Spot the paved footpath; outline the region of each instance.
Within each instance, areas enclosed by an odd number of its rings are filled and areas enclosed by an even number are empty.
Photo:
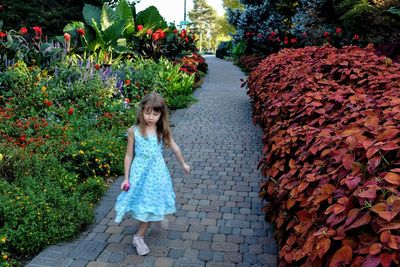
[[[119,191],[122,176],[113,184],[101,201],[96,211],[96,223],[88,228],[79,238],[71,242],[55,245],[47,248],[32,260],[27,266],[32,267],[57,266],[86,266],[91,267],[116,266],[203,267],[260,266],[273,267],[277,266],[277,248],[272,225],[264,221],[264,215],[260,210],[262,204],[258,196],[259,184],[262,178],[257,168],[262,148],[262,130],[252,124],[251,105],[244,88],[240,88],[240,78],[246,78],[237,66],[212,56],[208,56],[209,71],[201,88],[196,90],[195,95],[198,101],[187,109],[177,110],[170,119],[174,125],[173,135],[192,171],[189,176],[184,175],[179,164],[170,150],[165,150],[165,158],[172,175],[177,199],[177,211],[173,216],[169,216],[169,226],[163,228],[157,223],[152,225],[145,239],[151,252],[146,256],[138,256],[131,242],[138,225],[133,219],[126,219],[118,225],[113,220],[115,213],[113,206]]]

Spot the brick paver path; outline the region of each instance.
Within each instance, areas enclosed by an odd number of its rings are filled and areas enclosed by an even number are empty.
[[[212,267],[277,266],[277,249],[271,224],[264,222],[264,216],[260,210],[262,204],[258,197],[259,183],[262,179],[257,167],[262,147],[261,139],[262,133],[260,128],[252,124],[250,103],[245,90],[240,87],[240,78],[245,78],[244,74],[234,64],[210,56],[206,58],[209,68],[209,73],[205,78],[203,85],[195,93],[198,102],[186,109],[176,111],[171,118],[174,125],[173,135],[185,158],[192,168],[192,173],[186,177],[169,149],[165,151],[165,158],[172,174],[177,200],[177,212],[169,218],[168,229],[161,228],[159,224],[153,224],[145,239],[150,248],[150,255],[144,256],[137,256],[131,241],[137,227],[137,222],[131,219],[125,219],[119,226],[113,222],[115,213],[113,207],[119,188],[121,178],[115,182],[102,200],[96,211],[96,222],[75,241],[49,247],[32,260],[27,266],[31,267],[48,266],[109,266]]]

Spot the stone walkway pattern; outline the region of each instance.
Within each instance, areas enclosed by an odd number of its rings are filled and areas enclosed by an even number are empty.
[[[234,267],[260,266],[273,267],[277,266],[277,248],[272,225],[264,221],[264,214],[260,211],[262,204],[258,196],[259,184],[262,178],[257,167],[262,148],[262,130],[252,124],[251,105],[245,89],[240,87],[240,78],[245,79],[245,75],[233,64],[211,56],[206,56],[209,70],[202,87],[196,90],[195,97],[199,100],[187,109],[175,111],[171,118],[173,125],[173,135],[192,171],[189,176],[184,175],[182,169],[170,150],[165,150],[165,158],[173,178],[178,210],[173,216],[169,216],[169,225],[165,230],[158,223],[152,224],[145,239],[151,252],[146,256],[138,256],[131,242],[138,225],[136,221],[128,218],[118,225],[114,221],[115,212],[113,206],[119,191],[122,176],[113,184],[101,201],[96,211],[96,223],[88,228],[80,237],[72,242],[50,246],[29,262],[28,267],[62,266],[69,267],[137,266],[182,267]]]

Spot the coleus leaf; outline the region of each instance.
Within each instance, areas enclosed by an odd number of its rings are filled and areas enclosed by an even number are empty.
[[[376,255],[380,253],[382,249],[382,247],[383,247],[381,243],[376,243],[372,244],[369,248],[369,254],[374,255]]]
[[[386,181],[391,184],[396,185],[400,185],[400,175],[397,174],[393,172],[389,172],[382,178]]]
[[[351,247],[347,245],[345,245],[335,252],[335,254],[333,255],[331,260],[329,264],[329,267],[334,267],[341,266],[345,265],[350,264],[351,261],[353,256],[353,251]]]

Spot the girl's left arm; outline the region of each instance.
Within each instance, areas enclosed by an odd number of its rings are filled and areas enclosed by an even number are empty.
[[[190,167],[185,161],[182,154],[180,149],[178,145],[176,143],[172,137],[171,136],[170,147],[172,150],[179,163],[180,163],[186,174],[189,174],[190,172]]]

